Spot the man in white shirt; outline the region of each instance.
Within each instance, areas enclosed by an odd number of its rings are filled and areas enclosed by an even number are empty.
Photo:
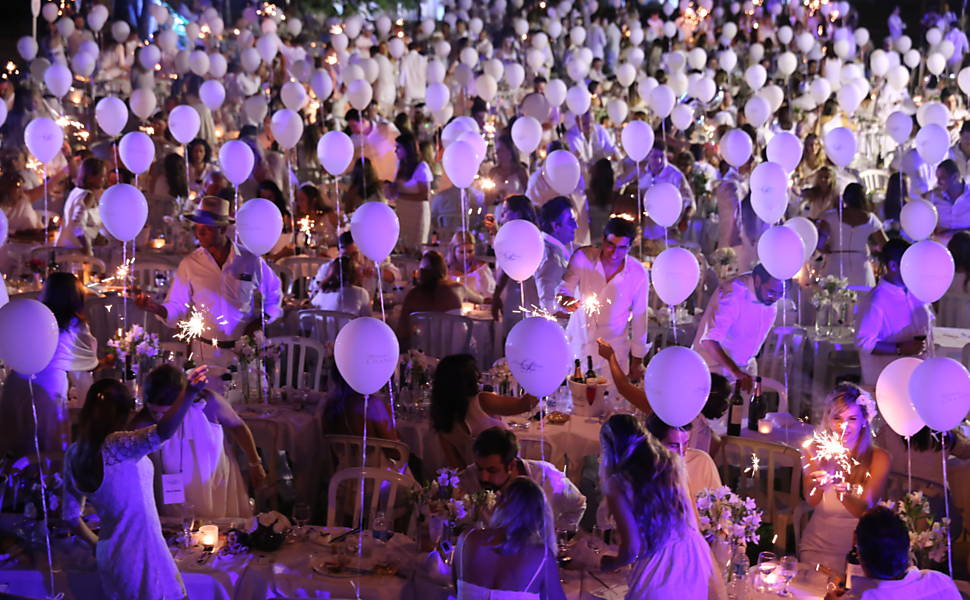
[[[540,210],[540,223],[545,246],[543,259],[534,275],[539,295],[540,308],[554,314],[560,311],[556,295],[565,274],[572,252],[574,238],[577,227],[576,212],[571,200],[564,196],[558,196],[546,203]]]
[[[962,125],[958,142],[952,146],[947,157],[956,163],[962,177],[966,180],[970,177],[970,119]]]
[[[647,351],[647,297],[649,290],[649,275],[645,267],[636,260],[627,256],[636,234],[636,227],[633,222],[620,218],[612,218],[605,227],[601,247],[586,246],[576,251],[571,258],[559,289],[561,309],[571,313],[567,331],[575,357],[592,356],[601,368],[605,366],[597,351],[597,339],[602,338],[611,344],[623,363],[630,354],[630,378],[639,381],[643,368],[643,358]]]
[[[906,287],[900,272],[900,264],[903,255],[911,244],[901,239],[893,239],[885,244],[880,255],[880,260],[884,266],[885,273],[860,306],[858,314],[858,324],[855,339],[860,352],[860,361],[863,385],[875,385],[884,367],[900,356],[921,356],[925,354],[934,318],[930,306],[912,295]]]
[[[229,216],[229,202],[218,197],[204,196],[194,213],[184,217],[191,222],[200,247],[185,257],[179,264],[165,302],[159,304],[143,293],[136,298],[137,306],[155,315],[169,327],[177,328],[177,322],[196,310],[202,316],[202,334],[191,343],[195,363],[213,366],[227,366],[236,358],[232,350],[240,337],[254,332],[264,323],[269,324],[282,316],[282,292],[279,278],[262,258],[240,248],[228,238],[227,229],[232,220]]]
[[[929,198],[936,208],[939,216],[937,232],[947,238],[957,231],[970,228],[970,186],[963,180],[956,162],[951,159],[946,159],[939,164],[936,170],[936,174],[938,185],[930,194]]]
[[[593,123],[591,110],[576,118],[576,123],[566,132],[565,141],[570,151],[576,156],[583,168],[587,170],[601,158],[612,158],[616,151],[610,141],[606,131],[600,124]]]
[[[855,529],[855,544],[865,577],[853,578],[851,593],[842,588],[828,592],[824,600],[837,600],[850,597],[862,600],[959,600],[961,595],[953,581],[942,572],[930,570],[922,570],[910,565],[910,538],[907,526],[893,510],[884,506],[875,506],[861,516]]]
[[[424,102],[427,84],[427,76],[428,58],[419,52],[419,48],[412,48],[410,52],[401,59],[399,78],[399,85],[403,88],[404,96],[408,102]]]
[[[750,390],[757,370],[755,358],[759,352],[776,319],[777,301],[782,298],[785,286],[784,282],[771,276],[760,263],[753,270],[721,285],[707,307],[699,324],[692,348],[702,356],[713,372],[719,373],[733,381],[740,380],[743,389]]]
[[[492,427],[481,432],[476,438],[473,445],[474,463],[463,470],[459,475],[461,490],[470,495],[484,490],[499,493],[516,477],[526,477],[536,482],[544,491],[551,508],[557,531],[576,531],[586,509],[586,498],[566,475],[552,464],[546,461],[525,459],[518,456],[519,447],[513,432],[499,427]]]

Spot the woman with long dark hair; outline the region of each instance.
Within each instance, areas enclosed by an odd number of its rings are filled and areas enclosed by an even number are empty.
[[[351,170],[351,179],[348,187],[341,197],[341,208],[347,215],[351,214],[363,203],[372,201],[381,202],[387,202],[382,190],[382,184],[378,178],[377,173],[370,159],[365,158],[363,161],[355,160]]]
[[[372,312],[370,294],[361,286],[362,280],[361,270],[352,256],[345,254],[329,263],[327,276],[320,285],[310,301],[314,307],[324,310],[338,311],[360,316],[370,316]]]
[[[169,600],[185,598],[186,594],[180,575],[163,536],[154,497],[153,468],[147,456],[175,434],[197,395],[204,387],[206,366],[189,372],[188,386],[172,391],[177,397],[158,424],[131,431],[126,429],[135,403],[126,386],[117,380],[106,379],[96,382],[89,391],[80,415],[76,440],[66,451],[64,467],[65,492],[62,516],[80,538],[95,547],[99,574],[106,597]],[[100,534],[94,535],[81,518],[84,501],[89,499],[101,521]]]
[[[33,436],[34,430],[31,397],[37,405],[37,434],[41,452],[61,452],[66,449],[69,437],[70,422],[68,411],[69,372],[86,372],[98,367],[97,343],[90,331],[84,317],[84,288],[73,274],[60,272],[49,275],[39,298],[53,313],[58,326],[58,343],[53,357],[46,368],[30,379],[12,371],[6,379],[0,401],[0,454],[10,453],[16,456],[24,456],[34,452]]]
[[[213,168],[212,157],[212,150],[207,141],[201,138],[197,138],[188,143],[187,147],[188,157],[188,187],[197,193],[198,196],[204,195],[204,183],[208,175]]]
[[[416,140],[410,132],[404,132],[397,137],[395,150],[398,160],[398,168],[395,180],[389,185],[389,196],[397,202],[395,206],[400,222],[401,237],[400,242],[402,247],[408,250],[420,250],[422,244],[427,242],[431,227],[430,193],[433,176],[429,165],[420,159]]]
[[[456,289],[456,284],[447,280],[447,269],[445,261],[441,254],[435,251],[430,251],[424,254],[419,265],[418,277],[416,286],[407,292],[403,301],[397,331],[403,349],[408,348],[410,336],[410,314],[414,312],[459,312],[461,308],[461,300]]]

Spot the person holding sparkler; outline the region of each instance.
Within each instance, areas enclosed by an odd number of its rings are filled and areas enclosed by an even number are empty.
[[[815,510],[802,535],[799,550],[801,560],[809,564],[818,564],[838,574],[845,570],[845,557],[852,546],[852,533],[858,520],[883,494],[890,469],[890,458],[888,453],[874,445],[871,421],[876,413],[875,404],[869,394],[854,384],[843,383],[838,385],[826,399],[823,418],[812,439],[806,442],[803,453],[803,494],[806,500]]]

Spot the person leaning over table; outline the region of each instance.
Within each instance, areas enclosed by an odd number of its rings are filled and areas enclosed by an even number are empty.
[[[234,221],[229,216],[229,202],[218,197],[206,196],[201,199],[197,209],[184,218],[191,222],[199,247],[180,261],[165,301],[159,304],[144,293],[136,297],[136,305],[156,316],[168,326],[173,328],[194,309],[202,314],[204,329],[202,336],[191,344],[196,361],[225,368],[235,360],[233,349],[237,340],[282,316],[282,292],[279,278],[262,258],[252,254],[233,243],[227,235],[227,228]]]
[[[464,493],[473,494],[482,491],[503,492],[516,477],[525,477],[539,484],[550,503],[557,531],[576,531],[586,509],[586,499],[564,473],[547,461],[525,459],[519,456],[519,447],[514,433],[501,427],[492,427],[481,432],[475,439],[473,445],[474,462],[468,465],[459,473],[460,487]]]
[[[824,600],[836,600],[854,598],[861,600],[959,600],[961,595],[952,579],[938,571],[926,569],[921,570],[911,564],[911,543],[908,528],[901,518],[891,509],[884,506],[876,506],[866,511],[860,518],[854,532],[855,544],[858,552],[860,565],[865,575],[865,579],[853,580],[853,589],[850,593],[841,587],[827,593]]]

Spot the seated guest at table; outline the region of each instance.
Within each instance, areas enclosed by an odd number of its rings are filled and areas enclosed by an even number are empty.
[[[711,389],[703,409],[687,429],[690,433],[689,446],[709,454],[716,454],[721,439],[710,425],[710,421],[716,421],[723,417],[727,409],[732,389],[726,377],[716,373],[711,373]],[[654,415],[645,392],[642,388],[632,384],[625,372],[621,368],[611,345],[601,338],[597,340],[599,347],[599,355],[607,361],[612,381],[619,394],[636,408],[649,416]]]
[[[888,241],[881,222],[871,210],[862,185],[857,183],[850,183],[842,193],[843,205],[841,210],[834,208],[823,213],[819,225],[819,237],[822,241],[822,253],[827,256],[822,271],[823,276],[833,275],[847,278],[849,286],[861,286],[874,287],[875,278],[870,260],[870,247],[878,248]]]
[[[208,391],[202,391],[182,422],[177,436],[149,455],[155,467],[156,502],[161,516],[177,517],[181,515],[179,503],[165,504],[162,493],[162,475],[181,474],[186,503],[192,505],[197,516],[205,518],[220,518],[252,515],[248,493],[237,463],[225,451],[224,440],[225,432],[247,457],[249,480],[254,490],[258,490],[267,477],[250,431],[245,423],[222,396]],[[161,421],[185,385],[185,375],[173,365],[165,364],[153,370],[145,380],[143,391],[145,406],[133,419],[134,428],[146,427]]]
[[[541,488],[533,481],[524,477],[516,477],[509,483],[497,502],[489,523],[485,529],[473,530],[462,536],[458,543],[457,558],[458,600],[565,600],[556,559],[557,545],[549,505]]]
[[[955,264],[955,273],[949,289],[940,301],[936,325],[943,327],[970,328],[970,232],[962,231],[954,234],[947,245]]]
[[[201,313],[204,324],[204,336],[196,339],[191,345],[196,362],[228,367],[236,358],[233,348],[237,339],[282,316],[282,297],[280,280],[264,259],[238,247],[228,238],[227,229],[232,220],[229,216],[229,201],[207,195],[201,199],[195,213],[184,217],[193,223],[193,231],[200,247],[183,258],[178,267],[164,303],[159,303],[143,293],[137,296],[136,303],[142,309],[155,315],[169,327],[173,327],[193,309]]]
[[[444,259],[441,254],[435,251],[429,251],[424,254],[420,262],[418,280],[417,285],[406,294],[402,304],[397,330],[402,350],[408,350],[411,331],[410,314],[414,312],[450,312],[455,315],[461,311],[461,300],[455,284],[446,279],[447,269]]]
[[[547,461],[525,459],[518,456],[519,446],[514,433],[501,427],[492,427],[481,432],[475,439],[473,446],[474,462],[468,465],[459,475],[463,492],[471,494],[486,490],[502,493],[515,478],[524,477],[536,482],[541,486],[551,507],[556,531],[576,531],[586,510],[586,499],[564,473]]]
[[[33,239],[38,240],[43,239],[44,233],[43,227],[40,217],[33,207],[23,187],[23,178],[16,170],[11,168],[10,163],[5,159],[0,166],[0,208],[7,221],[8,232],[13,235],[18,233],[22,237],[28,235]]]
[[[479,304],[490,302],[495,289],[495,280],[491,265],[478,259],[475,254],[475,239],[470,233],[463,231],[458,231],[453,236],[448,246],[446,258],[448,269],[448,277],[462,285],[458,289],[463,301]]]
[[[852,597],[861,600],[959,600],[961,595],[951,578],[940,572],[927,569],[921,570],[911,564],[911,543],[908,528],[901,518],[892,510],[884,506],[876,506],[866,511],[860,518],[855,528],[855,544],[858,552],[860,565],[866,578],[860,585],[861,591],[853,591],[850,595],[843,588],[826,593],[825,600],[835,600]]]
[[[76,440],[68,449],[64,463],[64,491],[62,516],[78,537],[96,548],[97,566],[105,596],[111,598],[186,598],[186,593],[178,569],[163,536],[154,498],[151,461],[146,456],[176,434],[182,421],[205,384],[205,366],[189,371],[188,386],[180,389],[175,401],[158,424],[132,431],[127,428],[134,401],[128,389],[119,381],[108,379],[97,381],[90,389],[80,415]],[[101,528],[98,535],[94,534],[81,518],[85,499],[90,500],[100,518]]]
[[[76,187],[72,189],[65,201],[60,228],[56,242],[56,246],[76,248],[89,255],[93,253],[93,246],[101,231],[102,225],[98,204],[102,192],[106,183],[106,172],[105,162],[99,158],[89,157],[82,162],[75,181]]]
[[[349,255],[344,255],[326,264],[328,276],[322,281],[311,299],[311,304],[318,309],[343,312],[359,316],[368,316],[372,315],[370,294],[361,286],[361,272],[358,265]]]
[[[557,196],[544,204],[540,210],[540,225],[544,242],[544,255],[534,276],[539,294],[539,306],[549,312],[555,314],[561,310],[556,299],[556,294],[566,272],[569,261],[573,254],[573,243],[577,227],[576,212],[572,200],[565,196]]]
[[[11,454],[17,457],[34,455],[34,428],[32,397],[37,409],[37,433],[41,452],[63,452],[68,445],[70,424],[68,410],[69,372],[90,371],[98,366],[97,343],[90,331],[84,315],[84,288],[74,274],[59,272],[48,276],[39,298],[53,313],[59,329],[57,346],[49,365],[29,379],[11,370],[7,376],[0,399],[0,455]]]
[[[338,238],[338,256],[348,256],[361,272],[361,281],[359,285],[365,289],[371,297],[375,297],[379,288],[374,263],[362,255],[353,240],[352,231],[344,231]],[[381,265],[381,274],[384,288],[388,290],[401,275],[400,269],[393,265],[388,257]],[[320,286],[329,274],[329,270],[332,260],[322,264],[308,286],[311,298],[316,294]]]
[[[819,448],[813,443],[805,447],[803,454],[803,496],[814,511],[801,538],[799,553],[801,560],[812,565],[820,564],[837,573],[844,572],[846,555],[852,547],[851,533],[859,517],[882,497],[890,468],[889,454],[874,445],[871,421],[876,415],[875,403],[867,393],[854,384],[841,383],[826,398],[822,421],[818,427],[818,434],[834,437],[845,447],[851,468],[847,471],[834,461],[817,455]]]
[[[349,386],[334,363],[329,374],[330,387],[323,413],[322,427],[324,435],[340,435],[363,436],[365,424],[368,437],[395,440],[399,438],[394,422],[391,417],[391,410],[387,399],[378,395],[371,395],[367,403],[365,412],[364,397]]]
[[[435,370],[432,386],[430,414],[433,428],[440,442],[445,466],[462,469],[472,462],[473,439],[485,429],[505,426],[498,416],[511,416],[531,410],[538,400],[530,394],[517,398],[479,390],[480,373],[474,357],[468,354],[457,354],[443,358]]]
[[[926,338],[930,335],[933,322],[933,316],[930,306],[917,298],[907,289],[900,271],[901,259],[911,244],[901,239],[894,239],[885,244],[880,255],[880,261],[883,267],[883,274],[875,288],[862,300],[858,309],[858,324],[854,340],[859,349],[863,385],[874,386],[884,367],[900,356],[923,356],[927,349]]]
[[[955,161],[948,159],[941,162],[936,169],[937,187],[930,192],[929,199],[937,209],[939,216],[937,233],[945,237],[951,235],[957,231],[970,228],[970,186],[964,180]]]
[[[602,426],[600,464],[601,484],[611,514],[617,525],[620,543],[617,555],[603,555],[600,566],[605,571],[612,571],[631,564],[626,599],[641,600],[680,598],[703,599],[723,591],[723,583],[717,583],[709,547],[697,529],[687,492],[683,468],[670,452],[644,430],[632,415],[614,415]]]
[[[710,455],[706,452],[688,447],[692,428],[692,422],[682,427],[673,427],[661,420],[655,412],[646,419],[646,430],[665,447],[683,460],[685,464],[689,494],[689,498],[693,499],[697,497],[698,492],[711,488],[717,488],[721,486],[721,480],[715,464]]]
[[[722,374],[732,381],[741,380],[743,390],[750,390],[757,370],[756,358],[776,319],[777,301],[782,298],[785,282],[771,276],[763,265],[758,264],[751,271],[721,285],[707,307],[699,323],[692,348],[703,357],[713,372]]]

